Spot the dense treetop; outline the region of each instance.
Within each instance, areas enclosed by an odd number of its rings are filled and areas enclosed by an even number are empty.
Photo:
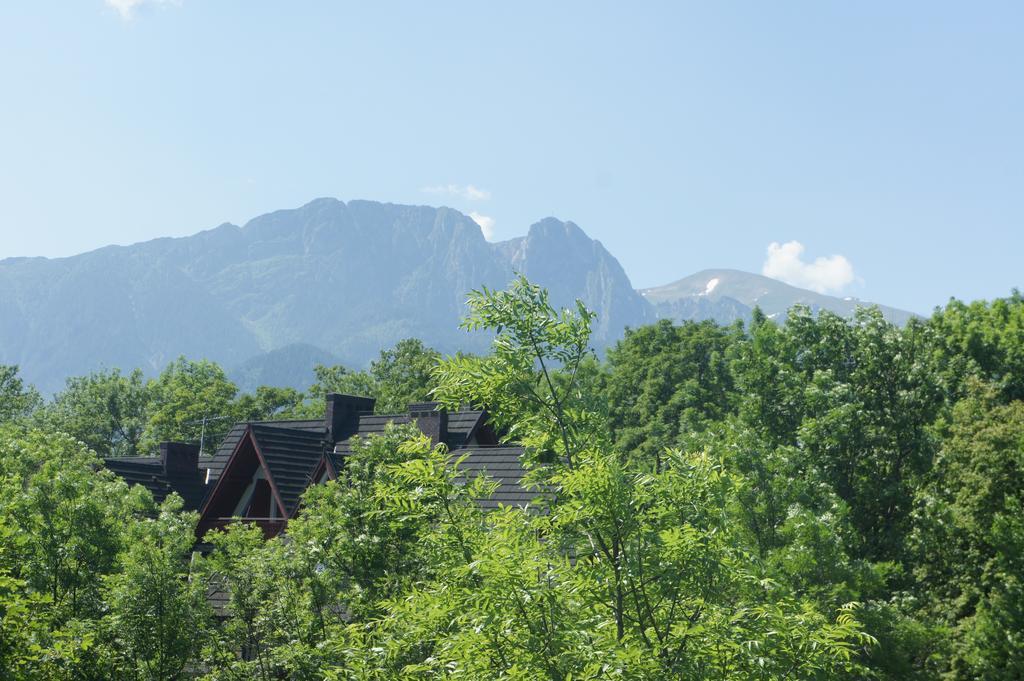
[[[582,305],[560,311],[542,289],[521,278],[507,291],[483,289],[470,295],[464,326],[494,339],[487,354],[445,357],[412,338],[384,351],[367,371],[318,365],[306,391],[265,386],[241,395],[216,363],[178,358],[153,380],[115,370],[68,379],[65,389],[45,403],[12,367],[0,367],[0,669],[4,678],[411,679],[1020,679],[1024,671],[1024,297],[949,306],[900,328],[868,308],[852,319],[794,308],[783,325],[755,313],[751,324],[659,323],[633,329],[601,360],[589,350],[593,314]],[[242,523],[210,537],[211,551],[192,554],[195,520],[173,495],[161,506],[101,468],[99,456],[149,454],[160,439],[202,440],[208,452],[234,420],[320,416],[325,393],[335,391],[376,396],[382,413],[428,399],[487,407],[505,438],[524,444],[530,481],[544,491],[535,508],[483,511],[476,501],[492,489],[486,477],[465,479],[445,451],[406,426],[357,443],[338,481],[311,488],[286,534],[269,541]],[[227,610],[216,617],[205,595],[211,587],[228,594]]]

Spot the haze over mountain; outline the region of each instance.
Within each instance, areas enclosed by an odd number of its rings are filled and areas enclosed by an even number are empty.
[[[62,388],[65,378],[103,367],[142,368],[153,375],[177,355],[212,359],[227,367],[245,388],[260,383],[307,385],[313,363],[340,362],[359,368],[402,338],[414,336],[444,352],[484,350],[490,339],[458,330],[467,291],[483,286],[502,288],[519,272],[549,289],[555,305],[569,305],[578,297],[598,313],[593,341],[599,349],[617,341],[625,330],[662,318],[730,320],[747,318],[754,304],[776,316],[797,301],[847,314],[856,303],[797,289],[767,278],[730,270],[709,270],[664,287],[636,292],[616,259],[575,224],[548,217],[532,226],[525,237],[490,244],[472,219],[453,209],[317,198],[301,208],[278,211],[255,218],[242,227],[228,224],[187,237],[158,239],[129,246],[111,246],[68,258],[13,258],[0,261],[0,363],[20,365],[24,376],[47,393]],[[904,321],[910,313],[886,309],[893,320]]]

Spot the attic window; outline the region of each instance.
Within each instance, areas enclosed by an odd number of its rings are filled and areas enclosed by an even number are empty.
[[[262,469],[258,469],[242,496],[232,515],[247,518],[267,518],[276,516],[276,507],[273,503],[273,498],[271,488]]]
[[[270,485],[267,480],[263,479],[256,480],[249,504],[242,514],[243,517],[256,518],[267,518],[271,516],[271,507],[272,497]]]

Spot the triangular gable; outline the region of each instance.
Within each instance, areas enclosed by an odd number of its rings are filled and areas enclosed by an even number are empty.
[[[336,480],[339,472],[338,455],[332,452],[325,452],[316,467],[313,471],[311,477],[313,484],[320,484],[330,480]]]
[[[240,508],[248,494],[258,502],[261,498],[262,488],[257,481],[264,480],[269,490],[269,499],[265,513],[261,513],[261,509],[254,509],[242,517],[287,519],[287,507],[283,502],[271,469],[263,456],[252,425],[248,425],[237,443],[207,499],[200,517],[200,528],[240,515],[246,510]]]
[[[253,425],[253,436],[262,460],[265,464],[287,518],[293,517],[302,494],[314,481],[313,472],[323,456],[326,447],[323,435],[300,430],[272,427],[257,424]]]

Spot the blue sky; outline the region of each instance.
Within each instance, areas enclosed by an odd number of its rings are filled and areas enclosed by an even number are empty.
[[[924,313],[953,296],[969,299],[999,297],[1024,282],[1024,6],[1019,3],[645,3],[319,2],[78,0],[2,3],[0,11],[0,255],[67,255],[101,246],[190,233],[326,196],[451,206],[478,216],[498,240],[518,236],[546,215],[575,221],[616,255],[638,288],[666,283],[707,267],[736,267]]]

